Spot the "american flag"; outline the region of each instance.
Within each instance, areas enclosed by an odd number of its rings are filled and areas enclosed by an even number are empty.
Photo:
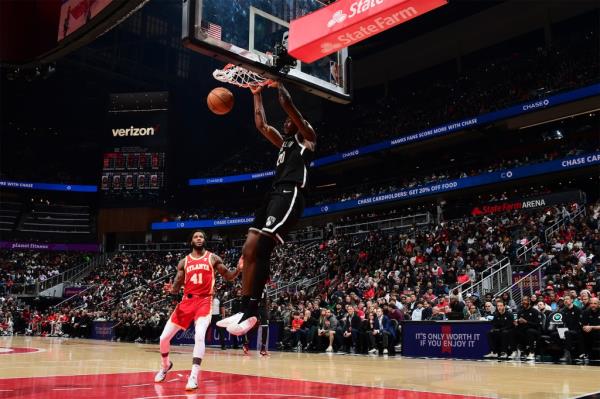
[[[208,22],[202,21],[201,27],[202,27],[203,32],[207,34],[210,37],[217,40],[221,40],[222,34],[222,29],[220,25],[215,24]]]

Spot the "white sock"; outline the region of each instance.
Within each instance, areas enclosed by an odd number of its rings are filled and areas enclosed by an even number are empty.
[[[200,369],[200,365],[193,364],[191,371],[191,375],[190,376],[195,378],[197,379]]]
[[[170,364],[169,360],[169,356],[167,355],[168,356],[161,357],[161,366],[164,370],[168,369]]]

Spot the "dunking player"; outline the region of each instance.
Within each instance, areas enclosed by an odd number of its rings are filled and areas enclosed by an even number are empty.
[[[269,265],[271,254],[276,244],[284,242],[283,237],[297,221],[304,209],[304,191],[307,185],[307,177],[308,167],[316,146],[316,134],[312,127],[303,117],[294,104],[289,93],[282,83],[273,83],[270,87],[277,87],[280,104],[287,114],[282,133],[267,123],[262,101],[262,87],[250,88],[253,94],[255,122],[257,128],[263,136],[280,150],[276,162],[276,172],[271,191],[265,198],[261,206],[255,213],[255,220],[249,231],[242,253],[244,271],[242,279],[242,311],[219,322],[219,326],[226,327],[228,332],[237,336],[243,335],[253,328],[257,321],[258,305],[269,276]]]
[[[174,365],[169,360],[170,341],[180,329],[186,330],[193,320],[195,326],[195,343],[193,351],[193,363],[191,372],[185,390],[192,390],[198,387],[197,379],[205,349],[205,336],[212,317],[211,311],[213,290],[215,280],[214,271],[218,272],[228,281],[235,279],[241,271],[242,263],[238,263],[237,269],[229,270],[223,263],[221,258],[205,249],[205,233],[199,230],[192,233],[190,244],[193,251],[178,263],[176,276],[171,286],[165,287],[173,294],[178,294],[184,285],[184,294],[182,299],[167,322],[160,337],[161,368],[155,376],[155,382],[161,382],[165,380],[167,373]]]

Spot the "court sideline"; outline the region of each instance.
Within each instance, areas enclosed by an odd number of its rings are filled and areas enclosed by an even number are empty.
[[[241,351],[209,349],[202,366],[201,380],[205,382],[196,393],[187,393],[183,390],[191,361],[191,347],[173,347],[172,358],[175,370],[169,374],[166,384],[152,384],[152,377],[159,365],[158,346],[90,340],[28,337],[1,337],[0,342],[0,398],[55,398],[67,399],[72,397],[101,398],[113,397],[138,398],[182,397],[188,399],[206,397],[255,397],[266,395],[271,397],[400,398],[458,398],[462,397],[511,398],[571,398],[599,391],[598,368],[591,366],[575,366],[510,362],[483,362],[401,358],[389,358],[324,354],[272,353],[269,358],[261,358],[254,354],[244,357]]]

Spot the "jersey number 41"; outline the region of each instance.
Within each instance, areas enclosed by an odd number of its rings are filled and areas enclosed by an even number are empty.
[[[198,273],[194,273],[190,278],[190,281],[195,284],[202,284],[202,274]]]

